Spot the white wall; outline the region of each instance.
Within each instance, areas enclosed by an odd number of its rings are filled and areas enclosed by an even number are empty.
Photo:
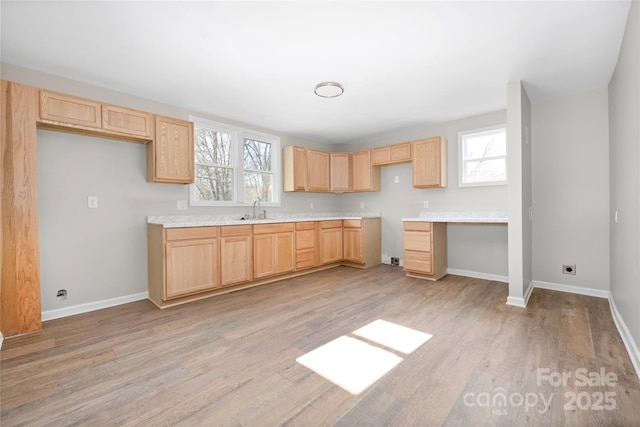
[[[333,147],[342,151],[354,151],[441,135],[448,140],[448,187],[438,189],[417,189],[412,186],[411,164],[385,166],[381,168],[381,191],[373,193],[340,194],[341,208],[346,211],[360,211],[360,203],[364,203],[364,210],[382,212],[382,243],[383,261],[391,257],[403,258],[402,218],[416,217],[423,211],[475,211],[498,210],[503,211],[507,209],[507,186],[475,187],[458,187],[458,132],[476,129],[506,123],[506,111],[500,111],[442,124],[419,126],[353,143]],[[448,229],[448,268],[469,273],[478,273],[507,277],[507,254],[506,225],[459,225],[449,224]],[[424,208],[424,201],[429,201],[429,209]],[[394,176],[399,176],[399,183],[394,183]]]
[[[640,375],[640,353],[638,349],[640,342],[640,281],[638,274],[640,259],[640,178],[639,170],[640,156],[640,3],[636,1],[632,3],[617,65],[609,85],[610,195],[610,233],[611,297],[627,330],[622,333],[638,372]],[[618,222],[613,221],[617,210]]]
[[[533,206],[534,210],[533,233],[533,277],[536,282],[575,286],[604,291],[609,291],[609,194],[608,111],[607,88],[597,90],[532,105],[532,120]],[[566,275],[561,272],[562,264],[576,264],[576,275]]]

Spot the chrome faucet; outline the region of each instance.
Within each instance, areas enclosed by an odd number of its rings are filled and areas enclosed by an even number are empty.
[[[254,201],[253,208],[253,219],[256,219],[256,204],[257,204],[259,211],[261,208],[260,202],[258,199]]]

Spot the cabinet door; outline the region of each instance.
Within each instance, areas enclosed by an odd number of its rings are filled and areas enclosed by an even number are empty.
[[[147,179],[151,182],[180,183],[186,184],[194,182],[194,146],[193,123],[165,117],[156,116],[156,127],[154,140],[147,144],[147,163],[148,173]]]
[[[336,192],[347,192],[351,191],[351,153],[331,153],[330,157],[331,179],[331,191]]]
[[[276,255],[274,251],[274,234],[263,234],[261,235],[254,235],[253,239],[254,263],[254,278],[260,278],[276,274],[275,261]]]
[[[238,236],[229,236],[221,237],[220,257],[221,261],[221,286],[227,286],[252,280],[252,264],[251,235],[240,235]]]
[[[324,264],[332,263],[342,261],[343,257],[343,249],[342,228],[321,229],[321,263]]]
[[[281,233],[254,235],[253,239],[254,263],[254,278],[259,278],[266,277],[291,271],[294,269],[294,232]]]
[[[408,143],[397,144],[390,146],[390,162],[395,163],[406,162],[410,162],[412,158],[411,153],[411,143],[407,142]]]
[[[372,165],[382,165],[390,163],[390,146],[386,146],[372,149]]]
[[[419,188],[425,188],[446,187],[447,183],[446,176],[447,172],[446,163],[446,140],[440,137],[436,137],[413,142],[413,159],[412,163],[413,171],[413,186]]]
[[[203,239],[199,240],[168,242],[165,247],[166,267],[166,279],[165,298],[169,299],[199,292],[215,289],[220,285],[219,276],[217,239]]]
[[[307,157],[305,148],[293,146],[283,147],[282,164],[283,162],[283,189],[285,192],[296,191],[306,191],[307,163]]]
[[[320,151],[307,149],[306,151],[307,157],[307,191],[316,192],[328,192],[330,189],[330,157],[329,153]]]
[[[103,104],[102,109],[102,128],[106,130],[118,132],[137,136],[139,137],[153,139],[154,129],[154,118],[153,114],[112,105]]]
[[[373,167],[371,160],[371,150],[365,150],[367,151],[356,152],[352,154],[352,169],[353,173],[352,178],[352,188],[354,192],[375,191],[380,191],[380,170],[378,166]]]
[[[353,262],[358,263],[363,263],[364,261],[363,255],[362,236],[362,228],[343,228],[344,252],[344,260]]]
[[[294,242],[294,232],[289,232],[287,233],[279,233],[275,235],[274,247],[275,249],[275,270],[276,274],[286,273],[294,270],[295,265]]]
[[[92,128],[100,129],[102,125],[102,107],[101,103],[76,97],[40,90],[40,118],[44,120],[75,125]]]

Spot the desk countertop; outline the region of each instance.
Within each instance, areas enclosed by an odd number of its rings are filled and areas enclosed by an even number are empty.
[[[479,211],[475,212],[463,211],[458,212],[422,212],[418,218],[403,218],[402,221],[411,222],[436,222],[459,223],[484,223],[507,224],[508,222],[507,211]]]

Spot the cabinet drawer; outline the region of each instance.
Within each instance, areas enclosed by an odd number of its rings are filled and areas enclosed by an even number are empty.
[[[404,231],[404,249],[409,250],[427,252],[432,252],[432,235],[430,232],[416,231]]]
[[[431,231],[432,227],[432,223],[430,222],[410,222],[406,221],[408,222],[404,222],[404,230],[423,231]]]
[[[315,230],[304,230],[296,232],[296,250],[305,249],[313,249],[315,245]]]
[[[202,239],[209,238],[216,238],[218,235],[218,227],[186,227],[184,228],[169,228],[165,230],[165,236],[167,241],[184,240]]]
[[[263,224],[253,225],[253,234],[269,234],[285,232],[290,232],[294,231],[294,223],[276,223],[272,224]]]
[[[295,223],[295,228],[297,231],[306,230],[314,230],[315,228],[315,222],[299,222]]]
[[[404,250],[404,266],[405,270],[409,270],[419,272],[430,274],[433,273],[432,256],[431,254],[423,252],[418,252]]]
[[[309,249],[300,250],[296,251],[296,269],[299,269],[313,267],[315,262],[315,252],[313,248]]]
[[[343,220],[343,227],[348,228],[361,228],[362,224],[362,221],[360,220]]]
[[[321,227],[322,229],[333,228],[341,228],[342,226],[342,220],[330,220],[326,221],[321,221]]]
[[[224,226],[220,227],[220,233],[221,237],[231,236],[238,235],[250,235],[252,230],[252,225],[239,225],[235,226]]]

